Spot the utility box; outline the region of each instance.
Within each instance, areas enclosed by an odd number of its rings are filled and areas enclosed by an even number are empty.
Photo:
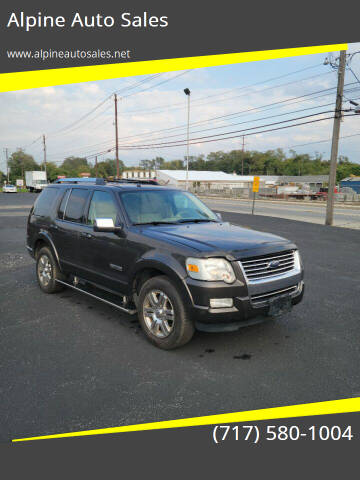
[[[45,171],[26,171],[25,174],[25,182],[26,186],[30,191],[31,192],[38,192],[42,191],[43,188],[47,186],[47,176]]]

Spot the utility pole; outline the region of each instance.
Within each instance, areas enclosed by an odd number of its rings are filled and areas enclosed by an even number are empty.
[[[244,134],[242,137],[242,175],[244,175],[244,151],[245,143]]]
[[[189,139],[190,119],[190,97],[191,91],[187,88],[185,88],[184,91],[185,95],[186,95],[188,100],[187,105],[187,153],[186,172],[186,190],[188,190],[188,182],[189,162]]]
[[[7,177],[7,183],[9,183],[9,173],[8,158],[8,149],[6,146],[5,151],[6,161]]]
[[[47,169],[46,158],[46,139],[44,133],[42,137],[43,139],[43,161],[45,173],[46,173]]]
[[[98,169],[97,156],[95,156],[95,170],[96,178],[98,178]]]
[[[118,98],[117,100],[117,95],[115,92],[114,96],[115,116],[115,137],[116,157],[116,178],[119,179],[119,154],[118,135],[118,113],[117,104]]]
[[[334,192],[336,181],[337,160],[340,129],[342,114],[342,106],[346,60],[346,51],[341,51],[339,59],[338,76],[337,93],[333,129],[330,164],[330,168],[328,188],[327,204],[325,225],[333,225],[334,203]]]

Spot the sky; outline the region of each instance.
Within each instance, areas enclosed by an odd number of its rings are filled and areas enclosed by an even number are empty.
[[[291,123],[300,123],[331,116],[334,109],[337,78],[337,72],[324,62],[326,54],[304,56],[199,69],[109,80],[10,92],[0,93],[0,170],[5,171],[5,157],[3,149],[7,146],[10,154],[20,147],[41,163],[43,159],[41,136],[46,134],[47,160],[59,164],[69,155],[85,157],[93,164],[96,153],[99,160],[115,157],[114,151],[105,152],[115,146],[114,107],[113,93],[118,91],[119,158],[128,166],[137,166],[141,160],[161,156],[166,160],[183,159],[186,155],[187,98],[182,89],[190,88],[190,139],[202,138],[200,143],[190,145],[190,155],[208,154],[215,151],[241,149],[244,135],[245,150],[267,150],[281,148],[288,154],[290,147],[299,153],[320,154],[327,160],[330,154],[332,129],[332,119],[269,132],[256,133],[261,130],[281,127],[290,123],[269,124],[294,119]],[[341,127],[339,153],[348,157],[352,161],[360,163],[360,115],[344,118]],[[349,99],[360,101],[360,53],[353,57],[345,76],[345,95],[344,108],[350,108]],[[360,43],[349,45],[349,53],[360,52]],[[234,132],[226,134],[235,138],[221,140],[221,133]],[[134,150],[136,144],[149,147]],[[219,135],[208,142],[208,135]],[[165,145],[170,142],[180,142],[180,146],[175,144]]]

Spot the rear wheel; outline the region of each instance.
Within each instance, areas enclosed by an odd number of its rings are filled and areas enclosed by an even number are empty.
[[[168,350],[177,348],[189,342],[193,335],[194,331],[194,326],[187,312],[181,297],[177,289],[169,279],[165,276],[157,276],[148,280],[142,285],[139,296],[139,320],[143,330],[149,341],[160,348]]]
[[[54,293],[63,290],[63,286],[56,281],[56,279],[61,279],[61,274],[57,263],[49,247],[43,246],[37,253],[36,269],[37,279],[40,287],[44,292],[49,293]]]

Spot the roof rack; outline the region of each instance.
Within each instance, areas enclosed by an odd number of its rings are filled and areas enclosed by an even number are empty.
[[[128,184],[145,185],[160,185],[157,181],[153,179],[115,179],[111,178],[103,179],[105,178],[83,177],[77,178],[63,178],[55,180],[53,183],[60,184],[88,184],[105,185],[108,183]]]
[[[109,179],[109,178],[105,181],[112,183],[134,184],[147,185],[159,185],[159,184],[156,180],[152,179],[131,179],[127,178],[115,179]]]
[[[78,184],[91,183],[96,184],[99,182],[105,183],[104,179],[97,178],[91,177],[75,177],[73,178],[61,178],[54,181],[53,183],[60,184]]]

